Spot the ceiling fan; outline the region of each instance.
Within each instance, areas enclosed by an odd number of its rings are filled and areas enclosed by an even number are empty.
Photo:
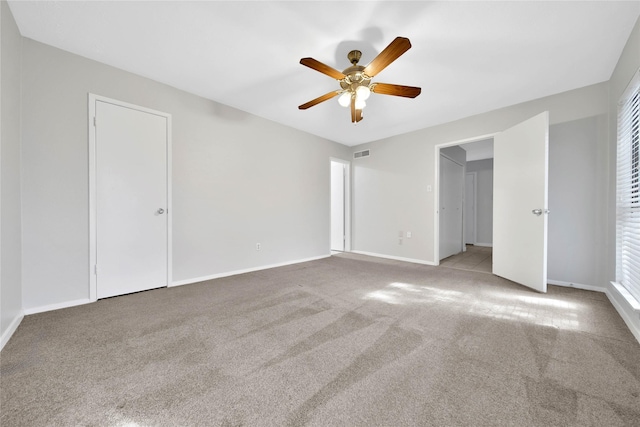
[[[361,121],[363,117],[362,110],[366,105],[365,100],[369,98],[371,92],[379,94],[416,98],[421,92],[421,88],[383,83],[375,83],[370,80],[412,47],[409,38],[397,37],[375,58],[366,66],[357,65],[361,57],[361,52],[357,50],[350,51],[347,56],[352,65],[341,72],[312,58],[302,58],[299,63],[338,80],[341,89],[330,92],[299,106],[299,109],[304,110],[339,95],[338,101],[341,106],[346,107],[350,106],[352,124]]]

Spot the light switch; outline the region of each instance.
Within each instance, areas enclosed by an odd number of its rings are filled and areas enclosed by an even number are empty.
[[[407,231],[406,236],[407,238],[411,238],[412,237],[412,233],[409,231]]]

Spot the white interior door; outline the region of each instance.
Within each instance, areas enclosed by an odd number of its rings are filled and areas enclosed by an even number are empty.
[[[96,275],[97,299],[151,289],[168,285],[168,130],[167,117],[102,101],[95,101],[95,173]]]
[[[465,217],[464,221],[465,225],[465,244],[476,244],[476,172],[473,173],[467,173],[465,176],[465,204],[464,209]]]
[[[547,292],[547,255],[548,141],[549,113],[544,112],[497,135],[494,140],[494,190],[493,213],[493,273],[541,292]]]
[[[333,160],[331,163],[331,250],[338,251],[345,251],[345,164]]]
[[[463,232],[462,213],[462,208],[464,177],[463,166],[453,161],[446,156],[440,155],[439,212],[439,258],[443,259],[462,251]]]

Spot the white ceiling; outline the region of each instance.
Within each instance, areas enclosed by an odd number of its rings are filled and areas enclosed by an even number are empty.
[[[530,100],[608,80],[640,11],[639,1],[453,2],[340,1],[255,2],[235,1],[151,1],[133,2],[111,1],[8,1],[23,36],[174,86],[180,89],[325,138],[351,146],[431,126]],[[355,125],[350,122],[350,113],[333,99],[302,112],[297,106],[340,87],[334,79],[298,64],[301,57],[312,57],[341,71],[349,65],[346,55],[352,49],[362,50],[361,66],[368,63],[398,35],[410,38],[413,47],[376,77],[374,81],[422,87],[422,94],[414,99],[373,94],[364,112],[364,120]]]

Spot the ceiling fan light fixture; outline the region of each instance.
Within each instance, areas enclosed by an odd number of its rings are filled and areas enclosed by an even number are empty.
[[[365,108],[366,107],[366,103],[363,99],[359,99],[357,96],[355,103],[355,108],[359,110],[361,110]]]
[[[338,99],[338,101],[339,105],[343,107],[347,107],[350,105],[352,96],[351,92],[347,91],[346,91],[342,93]]]
[[[371,92],[368,86],[362,85],[357,87],[356,91],[357,99],[364,101],[368,99],[370,96]]]

